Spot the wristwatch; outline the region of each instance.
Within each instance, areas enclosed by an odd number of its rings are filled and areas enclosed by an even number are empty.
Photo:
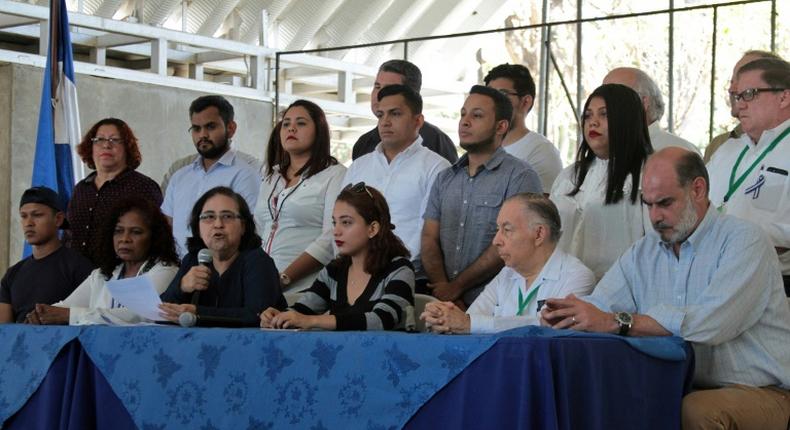
[[[630,329],[633,323],[633,318],[631,314],[627,312],[616,312],[615,315],[615,320],[619,326],[619,335],[623,336],[627,336]]]
[[[281,285],[286,287],[290,285],[291,281],[292,282],[290,277],[285,273],[281,273],[279,279],[280,277],[280,281]]]

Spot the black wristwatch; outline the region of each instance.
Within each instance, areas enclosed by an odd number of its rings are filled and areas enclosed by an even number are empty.
[[[616,312],[615,315],[615,320],[619,326],[619,335],[623,336],[627,336],[630,329],[633,323],[633,318],[631,314],[627,312]]]

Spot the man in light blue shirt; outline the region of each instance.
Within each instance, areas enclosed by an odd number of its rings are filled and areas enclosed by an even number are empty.
[[[216,95],[201,96],[194,100],[189,109],[191,125],[189,130],[199,155],[193,162],[175,172],[168,183],[161,210],[171,221],[179,255],[183,257],[187,252],[186,239],[191,236],[189,229],[189,219],[194,203],[207,191],[218,186],[228,186],[244,197],[251,209],[255,207],[261,181],[260,172],[239,158],[235,150],[231,149],[231,139],[236,130],[233,107],[224,97]]]
[[[695,387],[702,389],[685,396],[683,403],[683,428],[786,428],[790,413],[790,308],[785,297],[778,260],[770,242],[759,227],[747,221],[721,214],[710,204],[707,172],[699,155],[674,147],[658,151],[646,163],[642,184],[642,201],[648,208],[655,233],[649,234],[634,244],[608,271],[591,295],[583,301],[573,296],[549,300],[541,316],[554,327],[637,336],[680,336],[692,344],[696,356]]]

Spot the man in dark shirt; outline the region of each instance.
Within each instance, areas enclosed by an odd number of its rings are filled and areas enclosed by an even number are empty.
[[[58,236],[58,229],[64,228],[65,214],[59,203],[58,195],[51,189],[44,187],[34,187],[25,191],[22,196],[19,209],[22,229],[26,240],[32,247],[32,255],[10,267],[0,282],[0,323],[24,322],[26,314],[38,303],[54,303],[64,299],[89,275],[93,268],[91,262],[77,251],[63,246]]]
[[[417,66],[405,60],[389,60],[381,65],[377,74],[371,94],[371,110],[375,114],[378,109],[378,92],[384,87],[395,84],[406,85],[416,92],[420,92],[422,80],[421,72]],[[423,140],[422,145],[447,159],[452,164],[458,160],[457,152],[454,144],[450,138],[437,127],[425,121],[419,132]],[[372,152],[381,140],[377,126],[373,129],[359,137],[352,150],[352,161],[366,154]]]

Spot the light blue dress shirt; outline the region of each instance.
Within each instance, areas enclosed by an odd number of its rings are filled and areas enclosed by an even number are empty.
[[[790,308],[786,299],[775,250],[759,227],[747,221],[720,214],[711,205],[697,229],[680,247],[679,257],[675,256],[671,246],[661,241],[654,230],[638,241],[619,258],[586,300],[605,311],[625,311],[650,316],[666,329],[692,343],[696,354],[695,385],[703,387],[715,387],[733,384],[760,386],[778,385],[786,389],[790,388]]]
[[[206,171],[203,166],[203,157],[198,157],[190,164],[180,169],[173,174],[167,187],[161,209],[164,214],[172,218],[173,222],[173,232],[179,255],[182,259],[187,252],[186,243],[187,238],[193,236],[189,230],[189,220],[193,206],[200,197],[207,191],[218,186],[228,186],[243,197],[249,206],[251,211],[255,209],[261,182],[260,172],[236,156],[236,150],[230,149],[215,163]]]

